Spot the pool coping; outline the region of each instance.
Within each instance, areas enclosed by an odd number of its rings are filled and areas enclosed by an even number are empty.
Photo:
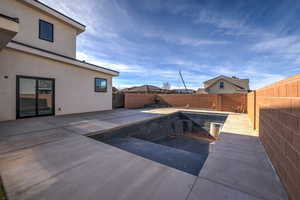
[[[117,130],[124,128],[142,123],[148,122],[154,120],[162,118],[176,114],[181,113],[186,113],[191,112],[189,113],[208,114],[214,114],[227,115],[228,118],[229,114],[232,114],[232,112],[228,112],[216,111],[217,112],[209,111],[199,110],[193,109],[184,109],[180,108],[175,111],[171,113],[165,114],[161,114],[157,116],[153,116],[148,119],[146,119],[134,122],[128,123],[124,125],[120,125],[115,127],[101,130],[100,131],[90,132],[86,134],[83,134],[83,136],[87,136],[87,137],[105,133],[106,132]],[[225,125],[227,118],[224,123]],[[149,110],[153,110],[154,109],[150,109]],[[148,109],[146,110],[143,111],[147,111]]]

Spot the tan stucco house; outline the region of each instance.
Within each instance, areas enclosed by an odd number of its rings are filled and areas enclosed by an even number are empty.
[[[250,91],[249,86],[249,79],[242,79],[232,76],[234,77],[230,77],[222,75],[209,80],[208,80],[204,82],[204,88],[199,88],[197,92],[197,93],[206,94],[228,94],[243,93],[247,93]]]
[[[106,110],[112,109],[112,77],[118,76],[118,72],[82,61],[76,60],[76,36],[85,31],[85,26],[40,2],[35,0],[1,0],[0,9],[0,121],[11,120],[18,118],[33,117],[49,115],[58,115]]]

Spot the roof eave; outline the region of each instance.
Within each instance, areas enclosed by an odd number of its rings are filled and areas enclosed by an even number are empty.
[[[9,48],[35,55],[43,57],[57,61],[62,62],[69,64],[89,70],[100,72],[111,76],[119,76],[119,72],[89,63],[72,58],[62,55],[52,52],[42,49],[25,44],[16,41],[12,41],[6,46]]]
[[[85,31],[86,27],[86,26],[75,20],[54,9],[43,3],[37,0],[18,0],[25,3],[48,14],[64,22],[77,29],[77,34],[79,34]]]

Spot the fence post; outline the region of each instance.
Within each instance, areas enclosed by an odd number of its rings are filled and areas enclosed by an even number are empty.
[[[223,111],[222,100],[222,94],[217,94],[217,104],[216,109],[220,111]]]
[[[253,97],[254,98],[253,101],[254,106],[253,107],[254,111],[253,112],[254,117],[253,122],[253,129],[256,130],[256,113],[257,115],[256,110],[256,90],[254,90]]]

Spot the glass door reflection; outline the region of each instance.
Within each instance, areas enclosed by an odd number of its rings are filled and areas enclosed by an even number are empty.
[[[48,115],[53,113],[53,80],[48,80],[42,79],[44,80],[38,80],[38,87],[37,91],[38,95],[38,115]]]
[[[26,117],[35,116],[36,114],[36,81],[35,79],[25,78],[20,78],[19,81],[19,117]]]
[[[55,85],[54,79],[40,78],[31,77],[17,76],[17,118],[33,117],[37,116],[54,115],[54,83]]]

